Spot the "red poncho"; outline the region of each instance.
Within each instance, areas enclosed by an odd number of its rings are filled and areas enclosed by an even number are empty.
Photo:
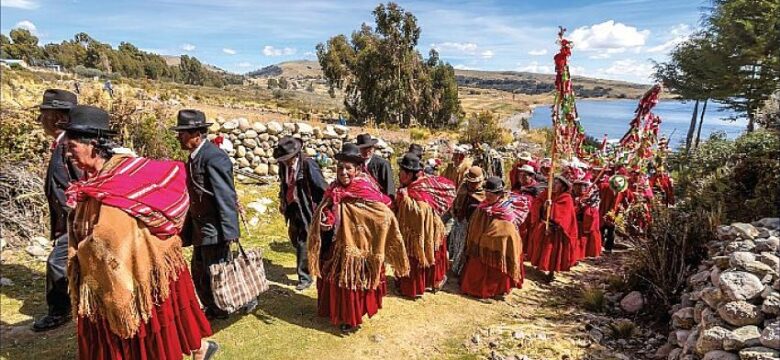
[[[404,188],[399,192],[398,196],[403,196],[407,195],[417,201],[421,201],[426,203],[433,209],[436,214],[440,216],[450,209],[455,198],[456,194],[455,184],[450,180],[441,176],[431,175],[426,175],[419,178]]]

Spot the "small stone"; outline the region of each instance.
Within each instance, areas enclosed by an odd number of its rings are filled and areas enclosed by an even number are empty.
[[[730,255],[730,259],[729,264],[732,267],[743,267],[746,262],[752,261],[756,261],[755,255],[751,252],[736,251]]]
[[[477,333],[472,336],[471,341],[473,344],[478,345],[481,343],[481,338],[479,334]]]
[[[234,120],[237,121],[238,125],[238,128],[243,131],[245,131],[251,128],[252,125],[251,124],[247,119],[242,117]]]
[[[275,164],[272,164],[270,167],[269,171],[269,175],[278,175],[279,173],[279,166]]]
[[[696,343],[695,351],[698,355],[702,356],[708,352],[716,350],[723,350],[723,340],[729,335],[730,331],[722,327],[715,326],[713,327],[702,331]]]
[[[236,153],[238,158],[243,158],[246,156],[247,150],[245,146],[241,145],[239,145]]]
[[[11,279],[3,277],[0,277],[0,286],[5,287],[13,286],[14,284],[14,283]]]
[[[761,307],[761,310],[765,313],[773,315],[780,315],[780,295],[776,292],[765,298]]]
[[[747,325],[733,330],[724,340],[723,346],[724,350],[733,351],[737,351],[747,347],[758,346],[760,343],[759,339],[761,334],[759,328],[753,325]]]
[[[725,270],[729,268],[730,256],[727,256],[722,255],[718,256],[715,256],[711,258],[711,259],[717,268],[721,270]]]
[[[754,226],[764,227],[769,229],[776,230],[780,229],[780,218],[763,218],[753,223]]]
[[[739,355],[725,351],[719,350],[715,350],[709,352],[705,354],[702,360],[739,360]]]
[[[637,291],[632,291],[623,298],[620,302],[620,308],[629,313],[637,313],[642,309],[644,305],[644,301],[643,297],[641,293]]]
[[[690,334],[690,330],[676,330],[674,333],[674,343],[680,346],[683,346],[687,341],[687,339]]]
[[[51,242],[48,238],[41,236],[37,236],[32,238],[33,241],[43,247],[47,247],[51,246]]]
[[[6,247],[7,243],[5,239],[4,238],[0,238],[0,250],[4,249]]]
[[[371,336],[370,335],[370,340],[375,343],[379,343],[383,342],[385,338],[381,335],[379,334],[375,334]]]
[[[769,252],[763,252],[756,256],[756,260],[762,263],[767,265],[771,269],[775,270],[780,269],[780,257],[777,256]]]
[[[266,123],[267,131],[270,135],[276,135],[280,134],[284,129],[283,127],[280,123],[273,121]]]
[[[688,280],[689,285],[690,285],[695,288],[699,288],[705,284],[709,279],[710,275],[710,271],[709,270],[705,270],[697,273],[691,276]]]
[[[758,237],[759,233],[755,226],[745,223],[734,223],[730,225],[738,234],[738,235],[744,239],[749,239],[751,240]]]
[[[255,139],[245,139],[243,142],[244,146],[245,146],[249,149],[253,149],[257,147],[257,143]]]
[[[211,133],[215,133],[219,132],[222,127],[222,125],[218,122],[213,122],[209,127],[209,132]]]
[[[253,130],[257,133],[260,134],[265,133],[267,130],[266,125],[260,122],[254,122],[252,125]]]
[[[667,358],[667,360],[678,360],[683,350],[680,348],[674,348],[669,354]]]
[[[46,255],[46,252],[44,248],[39,245],[31,245],[26,248],[26,252],[30,255],[36,257],[41,257]]]
[[[763,347],[752,347],[743,349],[739,352],[740,360],[777,360],[780,356],[780,351],[769,348]]]
[[[761,333],[760,340],[761,345],[773,349],[780,350],[780,320],[777,320],[768,324]]]
[[[725,254],[730,254],[737,251],[748,251],[746,252],[752,251],[756,247],[755,243],[751,240],[745,240],[743,241],[734,241],[727,244],[723,250]]]
[[[600,331],[596,329],[592,329],[588,331],[589,338],[590,337],[594,343],[600,343],[602,342],[604,338],[604,334]]]
[[[238,128],[238,122],[233,120],[231,120],[223,123],[221,127],[222,131],[229,133]]]
[[[701,299],[708,305],[713,308],[717,308],[717,307],[723,300],[721,290],[715,287],[707,287],[701,291]]]
[[[683,308],[675,312],[672,316],[672,320],[674,328],[683,329],[691,329],[694,323],[694,308],[690,307],[686,307],[688,308]]]
[[[304,123],[299,122],[295,124],[295,131],[300,134],[304,134],[309,135],[313,134],[313,128],[311,125]]]
[[[725,298],[729,300],[751,300],[759,296],[764,287],[760,279],[755,275],[751,273],[740,271],[729,271],[721,274],[720,279],[720,289]]]
[[[257,165],[253,170],[254,173],[260,176],[267,176],[269,172],[269,165],[267,164],[262,163],[262,164]]]
[[[258,137],[258,133],[254,130],[252,129],[248,129],[244,134],[245,138],[250,139],[254,139]]]
[[[763,321],[764,317],[760,309],[756,306],[745,301],[733,301],[720,305],[718,308],[718,313],[724,321],[734,326],[757,325]]]
[[[519,331],[514,331],[512,335],[514,339],[519,340],[525,338],[525,334],[523,332]]]
[[[756,245],[753,251],[758,253],[763,252],[768,252],[773,253],[777,252],[780,248],[780,239],[774,236],[770,236],[769,238],[756,240],[755,243]]]
[[[249,160],[248,160],[244,157],[240,157],[237,161],[239,165],[240,168],[249,168],[251,164]],[[250,168],[250,170],[246,172],[250,172],[252,171]]]
[[[706,305],[702,312],[701,317],[699,321],[702,328],[704,329],[708,329],[712,327],[717,326],[726,327],[727,325],[718,315],[716,311]]]

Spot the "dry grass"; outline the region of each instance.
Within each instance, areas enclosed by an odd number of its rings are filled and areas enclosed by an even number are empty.
[[[580,299],[582,306],[586,309],[590,311],[596,312],[600,312],[604,310],[607,304],[604,291],[598,288],[592,287],[587,286],[582,289],[580,295]]]

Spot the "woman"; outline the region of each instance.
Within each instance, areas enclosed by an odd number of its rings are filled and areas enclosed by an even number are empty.
[[[519,230],[521,238],[523,242],[523,247],[526,257],[529,253],[530,245],[528,242],[528,236],[531,225],[529,220],[533,202],[539,192],[538,185],[535,176],[536,174],[534,169],[530,164],[526,164],[518,168],[516,172],[517,181],[512,189],[512,193],[517,196],[520,209],[525,210],[520,215],[519,221],[521,225]]]
[[[469,221],[466,248],[467,261],[461,277],[461,289],[463,293],[479,298],[494,298],[501,299],[514,288],[520,288],[523,282],[522,243],[519,233],[520,220],[514,202],[518,197],[505,192],[502,179],[495,177],[489,177],[485,183],[485,200],[479,205]]]
[[[483,189],[483,184],[484,178],[482,169],[477,166],[471,166],[463,178],[463,182],[458,189],[451,212],[455,222],[449,235],[448,243],[450,260],[452,260],[451,270],[455,275],[459,275],[465,263],[464,251],[469,219],[477,207],[485,198],[485,193]]]
[[[547,282],[554,281],[554,272],[559,271],[568,271],[576,260],[578,235],[573,199],[570,193],[571,183],[562,176],[555,176],[552,188],[552,201],[547,200],[547,189],[535,200],[534,208],[539,209],[532,212],[536,218],[531,220],[534,225],[530,235],[529,243],[533,251],[530,255],[531,263],[541,271],[548,271]],[[547,207],[551,207],[549,225],[546,221]]]
[[[595,257],[601,256],[602,242],[600,231],[599,214],[599,193],[597,189],[591,185],[591,177],[590,173],[586,173],[582,178],[575,180],[572,192],[575,198],[576,208],[576,215],[578,223],[579,247],[579,251],[578,258]]]
[[[76,106],[70,111],[71,123],[65,127],[68,144],[68,155],[86,175],[86,180],[74,183],[66,192],[69,205],[75,207],[70,215],[68,270],[70,293],[76,318],[80,359],[182,359],[182,354],[192,354],[195,359],[210,359],[218,349],[217,343],[203,339],[212,334],[211,329],[195,295],[191,278],[181,251],[181,240],[178,234],[182,227],[189,200],[183,163],[158,161],[124,155],[114,155],[107,112],[91,106]]]
[[[337,166],[337,179],[327,188],[322,202],[315,212],[315,218],[320,220],[313,223],[309,232],[308,245],[309,268],[313,276],[317,276],[318,306],[318,316],[328,317],[334,325],[339,325],[343,332],[353,331],[361,324],[363,315],[373,316],[382,306],[382,298],[386,294],[385,263],[392,265],[397,276],[405,276],[410,271],[403,240],[394,214],[390,208],[392,200],[382,193],[379,186],[372,177],[361,170],[364,161],[356,144],[345,143],[340,153],[336,154]]]

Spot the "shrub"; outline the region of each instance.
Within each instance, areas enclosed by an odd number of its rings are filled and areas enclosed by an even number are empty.
[[[412,128],[410,131],[410,136],[413,141],[425,140],[429,138],[431,134],[430,130],[426,128]]]
[[[619,319],[614,321],[609,324],[609,328],[611,337],[618,339],[630,339],[636,334],[637,330],[637,325],[633,322],[627,319]]]
[[[603,311],[606,307],[606,300],[604,291],[598,288],[592,287],[585,287],[581,290],[580,297],[580,301],[583,307],[588,310],[595,312],[599,312]]]
[[[486,111],[484,112],[476,113],[467,119],[466,126],[462,132],[460,137],[460,141],[466,143],[486,143],[493,147],[497,147],[505,145],[512,141],[512,135],[506,128],[501,125],[497,116],[491,112]]]

